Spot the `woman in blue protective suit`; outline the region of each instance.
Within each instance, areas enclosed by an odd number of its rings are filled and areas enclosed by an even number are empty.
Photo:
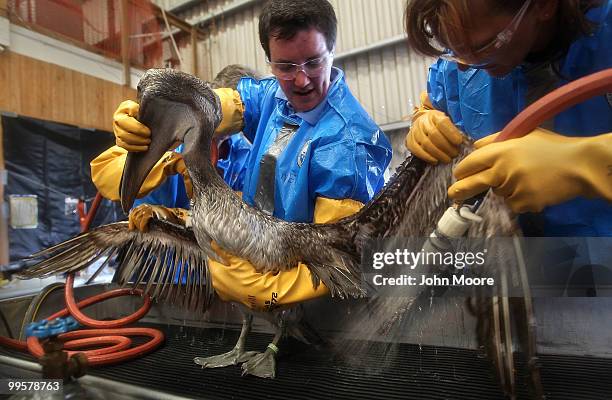
[[[612,67],[612,1],[552,0],[410,0],[406,6],[405,21],[410,46],[418,52],[440,58],[430,67],[427,91],[422,97],[422,104],[414,114],[412,128],[406,140],[407,146],[412,153],[430,163],[449,162],[456,156],[464,134],[477,141],[475,151],[456,166],[454,173],[458,181],[448,189],[449,197],[458,200],[467,199],[489,188],[503,197],[514,211],[520,213],[519,219],[526,234],[534,236],[612,236],[612,99],[611,95],[594,98],[561,113],[527,136],[499,143],[491,143],[495,134],[528,105],[557,87],[592,73]]]
[[[261,43],[274,77],[266,79],[242,78],[236,88],[222,88],[214,90],[221,103],[222,120],[215,133],[221,136],[241,131],[253,145],[245,164],[242,197],[245,202],[283,220],[294,222],[330,222],[354,213],[384,185],[384,173],[392,156],[390,142],[350,92],[342,71],[332,66],[337,30],[337,22],[333,8],[327,0],[271,0],[266,3],[259,18],[259,34]],[[222,299],[240,302],[254,309],[268,309],[326,295],[329,291],[322,285],[314,289],[309,268],[302,264],[291,270],[275,274],[258,274],[250,263],[228,254],[223,254],[229,267],[209,259],[213,287]],[[150,130],[135,118],[138,114],[138,103],[127,101],[121,104],[114,115],[114,130],[117,145],[106,151],[92,162],[92,180],[105,197],[117,200],[121,174],[127,151],[145,151],[150,143]],[[141,195],[145,195],[164,182],[167,177],[183,172],[184,162],[177,152],[169,152],[157,163],[141,188]],[[130,226],[144,230],[151,217],[182,219],[185,210],[144,205],[130,212]]]

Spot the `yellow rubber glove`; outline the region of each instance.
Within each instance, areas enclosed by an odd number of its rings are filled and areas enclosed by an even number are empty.
[[[421,106],[415,109],[410,130],[406,137],[406,146],[410,152],[419,158],[431,164],[436,164],[439,162],[448,163],[459,154],[459,146],[464,139],[463,135],[455,126],[446,114],[433,108],[426,92],[421,93]]]
[[[186,192],[189,198],[193,198],[193,186],[183,158],[179,153],[171,151],[172,152],[166,152],[162,159],[157,164],[162,166],[161,170],[163,170],[162,176],[157,179],[151,174],[156,171],[155,167],[149,174],[147,180],[150,178],[152,182],[163,181],[165,177],[177,174],[181,174],[184,181]],[[153,188],[159,186],[159,184],[155,184]],[[145,185],[140,190],[146,189]]]
[[[187,226],[190,215],[188,210],[180,208],[168,208],[163,206],[144,204],[139,205],[131,210],[128,218],[130,230],[138,230],[142,232],[147,232],[149,223],[152,218],[167,221],[179,225]]]
[[[280,306],[285,306],[327,295],[330,291],[322,284],[314,290],[310,271],[306,265],[300,263],[296,268],[276,274],[270,273],[258,273],[250,263],[221,250],[218,254],[228,262],[229,266],[224,265],[209,259],[209,265],[214,289],[222,300],[239,302],[252,309],[261,310],[270,310]],[[357,212],[364,204],[350,199],[342,200],[336,200],[318,197],[315,205],[314,222],[319,223],[333,222]]]
[[[138,116],[139,104],[131,100],[127,100],[121,103],[113,115],[113,130],[116,141],[116,145],[128,151],[135,152],[139,152],[146,151],[151,141],[150,137],[151,135],[149,128],[139,122],[136,118]]]
[[[220,100],[222,112],[222,121],[216,129],[214,134],[224,136],[240,132],[243,127],[244,104],[243,104],[238,91],[228,88],[221,88],[219,89],[213,89],[213,90]]]
[[[115,201],[120,200],[119,188],[123,169],[128,152],[124,149],[114,145],[90,162],[92,180],[99,192],[106,198]],[[167,176],[173,175],[179,173],[183,176],[188,197],[192,197],[192,183],[187,170],[183,159],[180,154],[171,151],[165,153],[163,157],[156,163],[145,180],[137,196],[140,198],[145,196],[163,183]]]
[[[477,149],[457,165],[453,174],[459,180],[448,189],[449,196],[457,201],[467,199],[492,187],[495,193],[505,198],[507,203],[514,212],[538,212],[547,206],[555,205],[579,196],[590,197],[600,197],[612,202],[612,133],[589,137],[566,137],[544,129],[538,129],[523,137],[493,144],[496,134],[475,142]]]

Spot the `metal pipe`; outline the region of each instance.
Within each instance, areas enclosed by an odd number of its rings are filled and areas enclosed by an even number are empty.
[[[146,388],[121,382],[111,380],[90,375],[86,375],[78,379],[83,386],[104,389],[105,392],[116,393],[123,395],[130,395],[139,398],[167,400],[187,400],[188,398]],[[0,363],[9,366],[32,372],[40,373],[42,369],[40,365],[36,363],[6,356],[0,355]]]
[[[203,27],[214,20],[221,17],[225,17],[230,14],[238,11],[242,9],[256,4],[261,2],[263,0],[245,0],[241,1],[237,1],[226,8],[219,12],[213,12],[199,19],[192,22],[192,25],[199,27]],[[196,0],[193,4],[199,4],[202,2]],[[180,11],[185,11],[192,7],[190,6]]]
[[[197,77],[198,75],[198,42],[197,31],[194,26],[193,28],[192,26],[191,33],[191,42],[192,50],[191,48],[192,58],[192,67],[193,75]]]
[[[349,58],[353,58],[357,56],[378,50],[388,47],[397,45],[406,41],[406,36],[402,34],[377,42],[373,43],[369,45],[357,48],[352,49],[342,53],[338,54],[334,57],[334,61],[338,61],[343,60]]]
[[[172,8],[168,9],[168,11],[176,15],[180,14],[180,13],[189,11],[197,6],[205,4],[206,3],[201,1],[203,0],[186,0],[181,3],[174,6]]]
[[[128,87],[131,86],[131,72],[130,47],[130,41],[129,34],[130,30],[129,17],[129,11],[128,9],[129,5],[127,0],[121,0],[120,4],[121,28],[121,53],[123,66],[124,78],[124,85]]]
[[[384,132],[394,131],[395,130],[406,129],[410,127],[411,125],[411,121],[398,121],[396,122],[387,123],[379,126]]]

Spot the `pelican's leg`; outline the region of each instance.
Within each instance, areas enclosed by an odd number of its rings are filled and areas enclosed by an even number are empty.
[[[200,365],[204,368],[216,368],[239,364],[248,360],[258,353],[253,351],[245,352],[245,347],[246,339],[251,329],[252,315],[248,314],[243,314],[243,323],[238,341],[233,349],[226,353],[214,356],[203,358],[205,357],[195,357],[194,362]]]
[[[278,352],[278,343],[284,334],[285,324],[281,317],[281,319],[272,342],[266,348],[265,352],[257,354],[242,364],[242,375],[252,375],[263,378],[275,378],[276,370],[276,362],[275,358]]]

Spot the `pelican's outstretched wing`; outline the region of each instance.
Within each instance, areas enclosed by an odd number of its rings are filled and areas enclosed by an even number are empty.
[[[96,273],[102,270],[110,260],[118,256],[120,263],[118,270],[120,284],[125,284],[132,280],[135,287],[146,281],[144,292],[158,300],[175,302],[180,298],[188,308],[206,310],[214,295],[206,255],[198,245],[191,229],[158,220],[151,220],[148,232],[144,233],[128,229],[128,222],[115,223],[102,226],[32,255],[26,261],[35,264],[20,273],[19,277],[25,279],[78,271],[98,260],[105,260]]]

